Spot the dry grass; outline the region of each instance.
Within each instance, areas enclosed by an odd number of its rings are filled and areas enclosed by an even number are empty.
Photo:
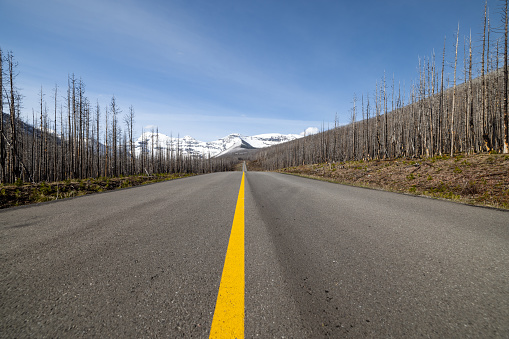
[[[433,158],[357,161],[352,161],[341,163],[331,163],[299,166],[280,170],[280,172],[301,175],[344,184],[426,196],[452,200],[474,205],[478,205],[509,209],[509,156],[501,154],[476,154],[474,155],[438,156]]]
[[[104,178],[76,180],[70,180],[59,182],[31,184],[19,182],[14,185],[0,185],[0,208],[5,208],[30,204],[78,196],[122,188],[130,187],[169,180],[185,177],[190,175],[186,174],[159,174],[151,176],[130,176],[115,178]]]

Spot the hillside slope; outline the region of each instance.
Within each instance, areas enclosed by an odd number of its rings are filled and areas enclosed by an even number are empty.
[[[469,204],[509,209],[509,155],[483,153],[471,155],[458,155],[454,157],[440,156],[431,158],[359,161],[353,161],[299,166],[281,169],[279,172],[300,175],[345,184],[410,194],[427,196],[432,198],[447,199]],[[256,162],[252,162],[250,168],[256,168]]]

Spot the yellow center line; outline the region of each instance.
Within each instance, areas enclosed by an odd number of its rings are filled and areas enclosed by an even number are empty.
[[[245,173],[243,173],[234,216],[231,233],[228,246],[217,299],[209,338],[244,338],[244,290],[245,286],[244,265],[244,180]]]

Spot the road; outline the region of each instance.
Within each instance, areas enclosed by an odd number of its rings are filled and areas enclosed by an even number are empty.
[[[482,337],[509,337],[509,213],[429,199],[345,186],[274,173],[245,172],[245,338],[385,337],[404,338],[414,337],[449,338]],[[242,176],[241,172],[217,173],[37,205],[0,211],[0,337],[196,337],[207,338],[210,332]]]

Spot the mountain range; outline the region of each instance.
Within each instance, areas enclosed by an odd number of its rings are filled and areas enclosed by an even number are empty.
[[[145,132],[135,141],[136,153],[139,154],[143,152],[151,153],[152,149],[165,151],[170,150],[177,151],[178,148],[183,155],[187,155],[209,157],[218,157],[235,151],[239,149],[259,149],[279,144],[300,138],[303,135],[295,134],[289,134],[271,133],[252,136],[245,136],[238,134],[232,134],[214,141],[208,142],[199,141],[190,136],[186,136],[182,138],[174,138],[161,133],[149,132]]]

